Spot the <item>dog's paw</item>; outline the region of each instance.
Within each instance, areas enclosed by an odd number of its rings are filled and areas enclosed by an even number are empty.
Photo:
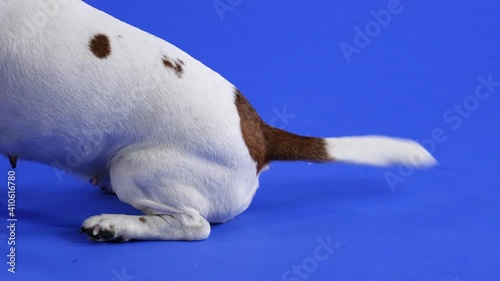
[[[114,242],[118,243],[122,242],[126,242],[131,239],[125,236],[126,230],[126,221],[119,215],[100,215],[91,217],[84,221],[80,229],[80,233],[85,233],[91,240],[101,242]]]

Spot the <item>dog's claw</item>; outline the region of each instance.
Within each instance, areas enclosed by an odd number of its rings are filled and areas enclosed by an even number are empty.
[[[108,230],[103,229],[98,226],[96,226],[92,228],[85,228],[83,225],[80,229],[80,233],[85,233],[91,240],[96,241],[103,242],[120,243],[129,241],[120,236],[117,236],[113,226]]]
[[[83,233],[85,233],[90,239],[95,241],[99,241],[101,240],[99,235],[94,235],[94,231],[93,229],[83,228]]]

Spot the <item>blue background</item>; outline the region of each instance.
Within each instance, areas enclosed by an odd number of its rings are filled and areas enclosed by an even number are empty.
[[[261,178],[261,186],[250,209],[231,222],[213,227],[211,237],[204,242],[139,242],[123,244],[100,244],[91,242],[77,231],[85,218],[100,213],[138,213],[133,208],[103,194],[82,180],[64,174],[61,181],[51,167],[20,161],[18,169],[17,275],[7,274],[7,228],[0,226],[0,280],[101,280],[105,281],[160,280],[297,280],[381,281],[412,280],[439,281],[500,280],[499,159],[500,87],[475,105],[474,94],[481,75],[500,82],[500,43],[499,2],[494,0],[456,1],[401,0],[402,10],[348,61],[339,47],[342,42],[355,46],[355,26],[363,29],[373,18],[369,11],[387,9],[388,0],[336,1],[229,1],[236,5],[220,18],[211,1],[91,0],[90,4],[173,43],[221,74],[240,88],[265,120],[295,133],[322,136],[381,134],[424,140],[441,164],[438,168],[410,173],[405,170],[339,165],[310,165],[306,163],[276,163]],[[313,260],[315,249],[320,245],[316,240],[329,237],[337,246],[325,261]],[[5,225],[7,192],[3,186],[0,203],[2,220]],[[294,265],[302,267],[303,276],[287,273]],[[460,115],[453,107],[465,102],[469,104]],[[10,167],[5,158],[0,167],[5,176]],[[391,184],[386,179],[387,173],[400,178]]]

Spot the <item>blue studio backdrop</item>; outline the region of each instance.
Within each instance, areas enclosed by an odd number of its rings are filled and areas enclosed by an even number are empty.
[[[500,3],[494,0],[456,1],[403,0],[311,1],[190,0],[178,1],[86,0],[92,5],[116,17],[173,43],[224,76],[244,93],[266,122],[295,133],[313,136],[335,136],[379,134],[416,139],[424,144],[441,163],[437,168],[415,171],[402,167],[382,169],[336,164],[274,163],[269,171],[262,174],[260,187],[250,208],[234,220],[214,227],[208,240],[200,242],[136,242],[121,244],[100,244],[89,241],[78,229],[85,218],[102,213],[138,214],[137,210],[101,193],[85,181],[43,165],[20,161],[17,170],[15,275],[7,271],[10,252],[9,239],[7,175],[11,168],[6,158],[0,163],[1,183],[0,280],[72,280],[133,281],[175,280],[392,281],[500,281],[500,203],[499,165],[500,77]]]

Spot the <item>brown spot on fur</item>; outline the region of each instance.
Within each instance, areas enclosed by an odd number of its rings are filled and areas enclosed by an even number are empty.
[[[271,132],[268,140],[268,147],[273,148],[268,150],[268,159],[272,161],[298,161],[300,160],[318,162],[325,162],[334,160],[328,155],[326,147],[328,146],[323,138],[301,136],[276,128],[269,127]]]
[[[287,132],[283,130],[271,127],[264,123],[255,110],[241,92],[235,88],[235,102],[240,118],[240,124],[243,138],[252,158],[257,164],[257,173],[270,162],[275,160],[284,161],[304,160],[308,161],[321,162],[334,160],[328,154],[325,141],[321,138],[307,137],[301,136]]]
[[[8,155],[9,161],[13,170],[14,169],[18,166],[17,165],[18,157],[16,156]]]
[[[142,217],[140,217],[139,220],[140,221],[143,223],[146,223],[146,218]]]
[[[110,41],[107,35],[101,34],[96,34],[91,40],[89,44],[90,49],[94,54],[96,56],[99,58],[103,59],[107,57],[111,54],[111,48]]]
[[[163,62],[164,66],[171,69],[175,71],[176,75],[180,78],[181,78],[184,71],[183,64],[184,66],[184,62],[178,58],[175,62],[170,59],[166,56],[163,57]]]
[[[267,156],[267,145],[268,129],[266,124],[261,119],[258,114],[241,92],[237,89],[235,89],[235,102],[240,118],[240,125],[243,137],[252,159],[257,163],[257,173],[268,163]]]

